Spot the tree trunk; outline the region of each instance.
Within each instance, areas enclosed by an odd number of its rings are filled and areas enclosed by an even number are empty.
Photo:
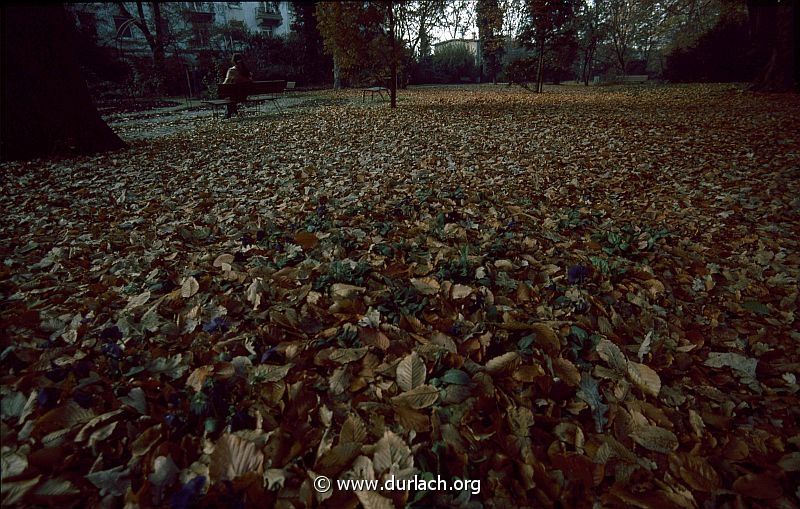
[[[339,60],[335,54],[333,56],[333,67],[334,89],[342,89],[341,73],[341,69],[339,64]]]
[[[751,34],[756,57],[764,62],[760,71],[752,83],[752,90],[777,92],[796,89],[800,81],[797,51],[800,9],[794,2],[773,3],[750,0],[747,5],[751,24]]]
[[[166,92],[166,69],[164,21],[161,12],[161,8],[159,2],[152,2],[151,6],[153,13],[153,18],[155,33],[154,47],[152,48],[154,57],[154,71],[158,81],[158,92],[162,94]]]
[[[536,92],[541,94],[543,91],[543,63],[544,51],[545,45],[543,39],[540,45],[538,59],[537,81]]]
[[[25,159],[56,153],[87,153],[125,148],[125,144],[101,119],[91,98],[74,53],[75,29],[61,3],[44,6],[27,6],[19,5],[2,8],[1,21],[3,29],[2,53],[4,86],[2,93],[2,132],[0,156],[4,159]]]
[[[394,8],[392,0],[388,1],[388,11],[391,45],[390,68],[391,73],[390,84],[390,107],[394,109],[396,106],[397,78],[397,67],[396,46],[395,31]]]

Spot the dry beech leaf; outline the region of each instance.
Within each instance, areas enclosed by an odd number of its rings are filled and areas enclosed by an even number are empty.
[[[149,428],[132,442],[131,447],[132,456],[136,457],[143,456],[148,453],[153,446],[162,438],[162,425],[158,424]]]
[[[696,490],[707,492],[713,492],[719,489],[720,485],[720,479],[718,474],[705,458],[687,454],[681,456],[682,460],[682,464],[679,468],[679,474],[689,487]]]
[[[409,391],[424,384],[426,377],[426,367],[415,351],[407,356],[397,365],[396,376],[396,380],[398,385],[402,391]]]
[[[435,278],[431,277],[413,278],[411,280],[412,284],[418,292],[424,295],[435,295],[439,292],[440,286],[439,282]]]
[[[547,375],[544,369],[540,364],[536,364],[532,365],[523,365],[518,367],[513,373],[512,378],[518,382],[527,383],[533,382],[536,378]]]
[[[189,376],[187,379],[186,384],[187,387],[191,387],[195,392],[199,392],[202,388],[205,381],[209,374],[213,373],[215,367],[207,365],[195,369]]]
[[[601,359],[605,361],[611,368],[623,374],[627,374],[628,370],[628,362],[624,354],[617,345],[608,340],[602,339],[597,345],[596,350]]]
[[[738,493],[746,497],[755,499],[770,500],[779,498],[783,493],[782,486],[778,480],[774,475],[766,474],[751,474],[742,475],[733,482],[733,490]]]
[[[366,355],[368,348],[343,348],[341,349],[337,349],[330,354],[329,359],[334,362],[345,364],[359,360]]]
[[[355,494],[364,509],[395,509],[395,506],[391,500],[374,491],[354,491]]]
[[[254,367],[251,375],[253,379],[258,382],[276,382],[284,379],[293,366],[291,363],[286,365],[279,366],[273,365],[259,365]]]
[[[581,379],[580,373],[577,367],[570,361],[561,357],[553,358],[553,369],[556,375],[566,383],[571,386],[576,387],[580,385]]]
[[[674,433],[666,429],[657,426],[647,425],[639,425],[629,434],[636,443],[649,450],[666,454],[671,452],[677,449],[679,444],[677,437]]]
[[[209,472],[212,482],[224,480],[232,480],[249,472],[255,472],[259,474],[263,474],[264,455],[259,451],[254,443],[243,439],[233,434],[226,433],[215,443],[213,452],[210,457]]]
[[[561,349],[561,343],[558,335],[549,325],[542,323],[530,324],[529,328],[533,331],[535,343],[546,353],[551,356],[555,356]]]
[[[468,297],[472,294],[474,290],[470,287],[465,285],[459,284],[455,284],[452,288],[451,295],[453,300],[460,300],[464,299]]]
[[[404,392],[392,398],[392,402],[396,405],[403,406],[407,406],[413,409],[420,409],[429,407],[435,403],[439,396],[439,391],[435,387],[428,385],[423,385]]]
[[[388,349],[390,345],[390,340],[381,330],[370,327],[359,327],[359,337],[364,345],[374,346],[382,350]]]
[[[140,307],[147,303],[151,295],[151,291],[145,291],[138,295],[131,298],[126,306],[125,310],[134,309]]]
[[[214,260],[213,265],[216,268],[221,268],[224,270],[231,270],[231,266],[234,260],[234,256],[230,254],[221,254]]]
[[[506,353],[491,359],[486,363],[486,371],[491,374],[511,372],[521,363],[521,358],[517,352],[508,352]]]
[[[356,414],[350,414],[343,424],[340,432],[339,441],[341,443],[345,443],[349,442],[362,444],[367,436],[366,428],[364,423]]]
[[[375,446],[375,451],[372,459],[375,473],[379,476],[387,472],[393,472],[395,473],[413,468],[414,463],[410,448],[400,437],[391,431],[386,431],[382,437]]]
[[[362,444],[353,442],[344,442],[333,447],[324,453],[317,461],[314,466],[314,471],[325,475],[332,476],[338,474],[348,466],[360,453]]]
[[[630,379],[645,393],[654,397],[657,397],[661,389],[661,380],[657,373],[647,365],[629,361],[628,364],[628,374]]]
[[[314,248],[319,244],[319,240],[314,232],[298,232],[294,238],[296,243],[302,247],[306,252]]]
[[[393,408],[398,421],[404,428],[418,432],[424,432],[430,430],[430,418],[425,414],[412,408],[400,405],[395,405]]]
[[[183,281],[181,288],[181,296],[184,298],[189,298],[195,295],[199,290],[199,284],[197,280],[192,276],[190,276]]]

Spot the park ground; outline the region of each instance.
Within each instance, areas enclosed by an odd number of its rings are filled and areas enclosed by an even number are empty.
[[[356,90],[295,95],[282,115],[266,108],[226,122],[201,109],[109,117],[109,122],[131,146],[116,153],[3,164],[1,387],[3,505],[39,504],[190,507],[243,503],[247,506],[414,507],[798,507],[800,481],[798,274],[800,270],[800,98],[795,95],[757,95],[731,85],[678,85],[619,88],[554,87],[539,95],[512,87],[429,88],[400,91],[397,109],[362,99]],[[383,479],[393,474],[481,480],[480,493],[444,491],[314,492],[315,477]]]

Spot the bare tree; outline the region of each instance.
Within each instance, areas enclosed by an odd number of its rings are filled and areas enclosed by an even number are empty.
[[[475,0],[449,0],[444,13],[444,19],[445,25],[451,38],[454,39],[465,36],[467,30],[475,24],[476,15],[475,10]]]

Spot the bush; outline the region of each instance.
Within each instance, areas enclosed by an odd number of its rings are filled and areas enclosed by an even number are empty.
[[[537,61],[533,58],[523,57],[510,62],[506,67],[504,72],[506,80],[510,83],[523,85],[536,80],[537,66]]]
[[[434,80],[439,83],[456,83],[461,82],[461,77],[467,77],[474,81],[478,74],[478,70],[475,64],[475,59],[473,55],[466,46],[460,45],[448,45],[437,50],[433,56],[432,63],[434,76]]]
[[[666,57],[666,68],[663,75],[667,80],[679,82],[698,81],[726,82],[733,81],[750,81],[754,74],[755,68],[750,50],[747,20],[741,17],[722,17],[714,27],[689,45],[676,47]]]

